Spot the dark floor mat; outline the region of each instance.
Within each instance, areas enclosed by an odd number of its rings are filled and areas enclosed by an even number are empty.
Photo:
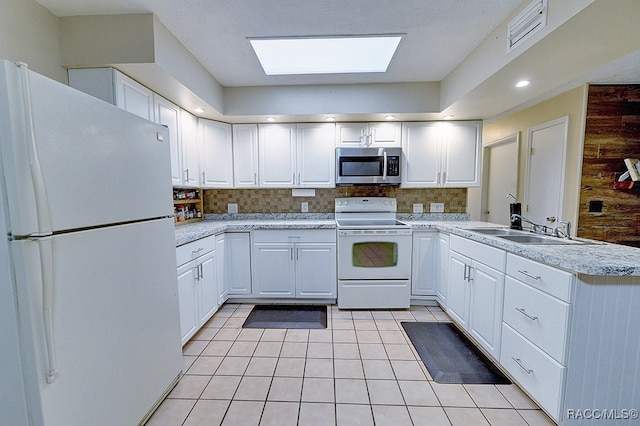
[[[403,327],[435,382],[442,383],[477,384],[510,384],[509,379],[479,350],[473,344],[454,324],[446,322],[401,322]]]
[[[256,305],[252,310],[243,325],[243,328],[275,328],[280,329],[284,328],[303,329],[321,329],[327,327],[327,309],[326,305]]]

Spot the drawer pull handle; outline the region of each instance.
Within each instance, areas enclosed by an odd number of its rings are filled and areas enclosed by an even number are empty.
[[[202,251],[205,248],[198,248],[197,250],[193,251],[192,250],[192,255],[195,255]]]
[[[526,317],[533,321],[538,320],[538,317],[529,315],[524,308],[515,308],[516,310]]]
[[[528,271],[518,270],[518,272],[526,276],[535,280],[540,280],[541,278],[540,276],[536,276],[529,273]]]
[[[523,365],[521,360],[517,358],[511,357],[514,362],[523,370],[528,374],[532,374],[534,370],[528,369]]]

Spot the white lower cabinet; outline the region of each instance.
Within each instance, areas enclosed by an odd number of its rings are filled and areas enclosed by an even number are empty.
[[[456,236],[450,236],[450,243],[448,275],[447,313],[464,329],[491,355],[497,360],[500,355],[500,349],[504,284],[504,271],[506,256],[504,251]]]
[[[177,270],[178,290],[182,344],[185,344],[216,311],[220,304],[219,273],[220,259],[218,255],[222,257],[224,253],[218,253],[216,249],[216,237],[212,236],[177,247],[176,252],[178,266]]]
[[[438,247],[439,253],[438,257],[439,267],[439,277],[436,281],[436,292],[438,300],[441,306],[446,310],[447,303],[448,283],[448,274],[449,252],[449,244],[450,238],[449,234],[440,232],[438,235]]]
[[[416,232],[414,231],[412,237],[412,261],[411,294],[414,296],[435,296],[437,291],[439,274],[439,240],[437,231]]]
[[[295,230],[288,231],[282,230],[256,230],[253,235],[253,249],[252,258],[255,296],[278,298],[310,298],[335,299],[337,286],[335,230],[309,230],[305,231]]]
[[[226,244],[225,245],[226,252],[225,253],[227,273],[225,275],[225,279],[228,284],[229,295],[252,295],[251,254],[250,232],[227,232],[225,235]]]

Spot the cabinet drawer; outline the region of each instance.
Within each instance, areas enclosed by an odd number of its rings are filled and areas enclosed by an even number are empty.
[[[285,229],[276,229],[274,230],[253,230],[253,243],[287,243],[310,242],[321,242],[336,243],[336,229]]]
[[[502,250],[477,242],[451,234],[449,246],[450,250],[452,250],[462,254],[476,261],[486,265],[501,272],[505,270],[506,257],[506,253]]]
[[[503,323],[503,330],[500,363],[529,395],[556,420],[559,418],[559,409],[565,368],[535,346],[507,325]]]
[[[551,296],[510,277],[507,277],[505,286],[504,309],[503,320],[513,328],[560,363],[564,365],[566,345],[566,333],[568,325],[569,311],[569,304]]]
[[[562,300],[566,302],[570,302],[571,284],[574,276],[570,273],[562,270],[511,254],[507,255],[507,265],[506,274],[527,284]]]
[[[177,267],[189,261],[205,254],[215,249],[216,244],[215,240],[215,236],[210,236],[183,245],[176,248],[176,253]]]

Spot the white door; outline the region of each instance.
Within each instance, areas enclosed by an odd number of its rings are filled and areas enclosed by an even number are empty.
[[[296,271],[296,296],[300,298],[335,298],[337,291],[336,258],[336,249],[335,244],[311,244],[301,243],[295,245]]]
[[[235,188],[258,188],[258,129],[256,124],[243,124],[241,125],[233,125],[233,143],[234,183]]]
[[[180,114],[180,108],[167,100],[158,96],[154,96],[155,102],[155,117],[157,123],[167,127],[169,131],[170,154],[171,162],[171,169],[172,183],[178,186],[182,184],[181,145]]]
[[[221,123],[209,120],[200,120],[202,140],[201,141],[202,154],[201,159],[201,182],[204,188],[233,188],[233,164],[232,141],[231,127],[229,124]]]
[[[438,123],[403,123],[403,134],[402,138],[403,154],[402,187],[436,187],[440,184],[439,175],[441,162],[440,139],[440,127]]]
[[[201,257],[198,261],[199,274],[198,283],[200,288],[199,301],[199,325],[203,324],[211,317],[218,307],[218,301],[217,268],[216,251],[212,251]]]
[[[254,245],[253,257],[254,261],[254,281],[257,294],[255,295],[277,297],[295,297],[294,254],[294,250],[293,245],[287,244],[265,244],[259,243]]]
[[[314,188],[331,187],[335,187],[335,150],[333,145],[333,141],[335,136],[335,125],[332,123],[322,123],[318,124],[299,124],[297,128],[297,165],[296,186]]]
[[[529,129],[528,136],[529,144],[528,167],[525,197],[524,216],[536,223],[553,227],[562,219],[562,213],[564,190],[568,120],[568,115],[559,119],[551,121]]]
[[[119,108],[151,121],[154,121],[154,107],[153,92],[125,75],[116,71],[115,74],[116,96],[116,103]]]
[[[217,285],[218,304],[220,306],[225,303],[228,298],[230,283],[229,266],[230,260],[227,254],[227,247],[226,234],[222,234],[215,237],[216,243],[216,271],[217,277],[216,281]]]
[[[511,194],[518,198],[517,189],[519,166],[519,134],[515,134],[488,144],[484,147],[483,164],[483,173],[482,220],[496,224],[510,225],[510,215],[509,204],[515,202],[511,197],[507,198],[507,194]]]
[[[367,123],[338,123],[336,126],[336,147],[362,147],[367,140],[366,136],[369,130]]]
[[[280,187],[289,188],[295,186],[296,160],[296,125],[268,124],[259,124],[259,179],[261,187]]]
[[[371,147],[401,147],[401,123],[397,122],[385,123],[369,123],[369,131],[371,139]]]
[[[437,282],[437,296],[441,305],[446,309],[447,303],[448,281],[449,244],[449,234],[442,233],[438,233],[439,239],[438,255],[439,263],[438,267],[439,271],[439,274]]]
[[[502,319],[504,280],[504,274],[498,271],[481,264],[474,262],[470,287],[469,333],[495,358],[499,358],[500,340]]]
[[[250,235],[247,231],[242,233],[226,233],[225,237],[226,241],[226,247],[225,256],[229,259],[226,265],[229,269],[228,273],[229,279],[229,294],[239,295],[238,294],[248,295],[252,293],[251,260],[251,254]]]
[[[177,268],[178,295],[180,318],[180,327],[182,342],[183,346],[196,331],[198,327],[197,298],[196,293],[197,276],[198,268],[196,262],[192,261]]]

